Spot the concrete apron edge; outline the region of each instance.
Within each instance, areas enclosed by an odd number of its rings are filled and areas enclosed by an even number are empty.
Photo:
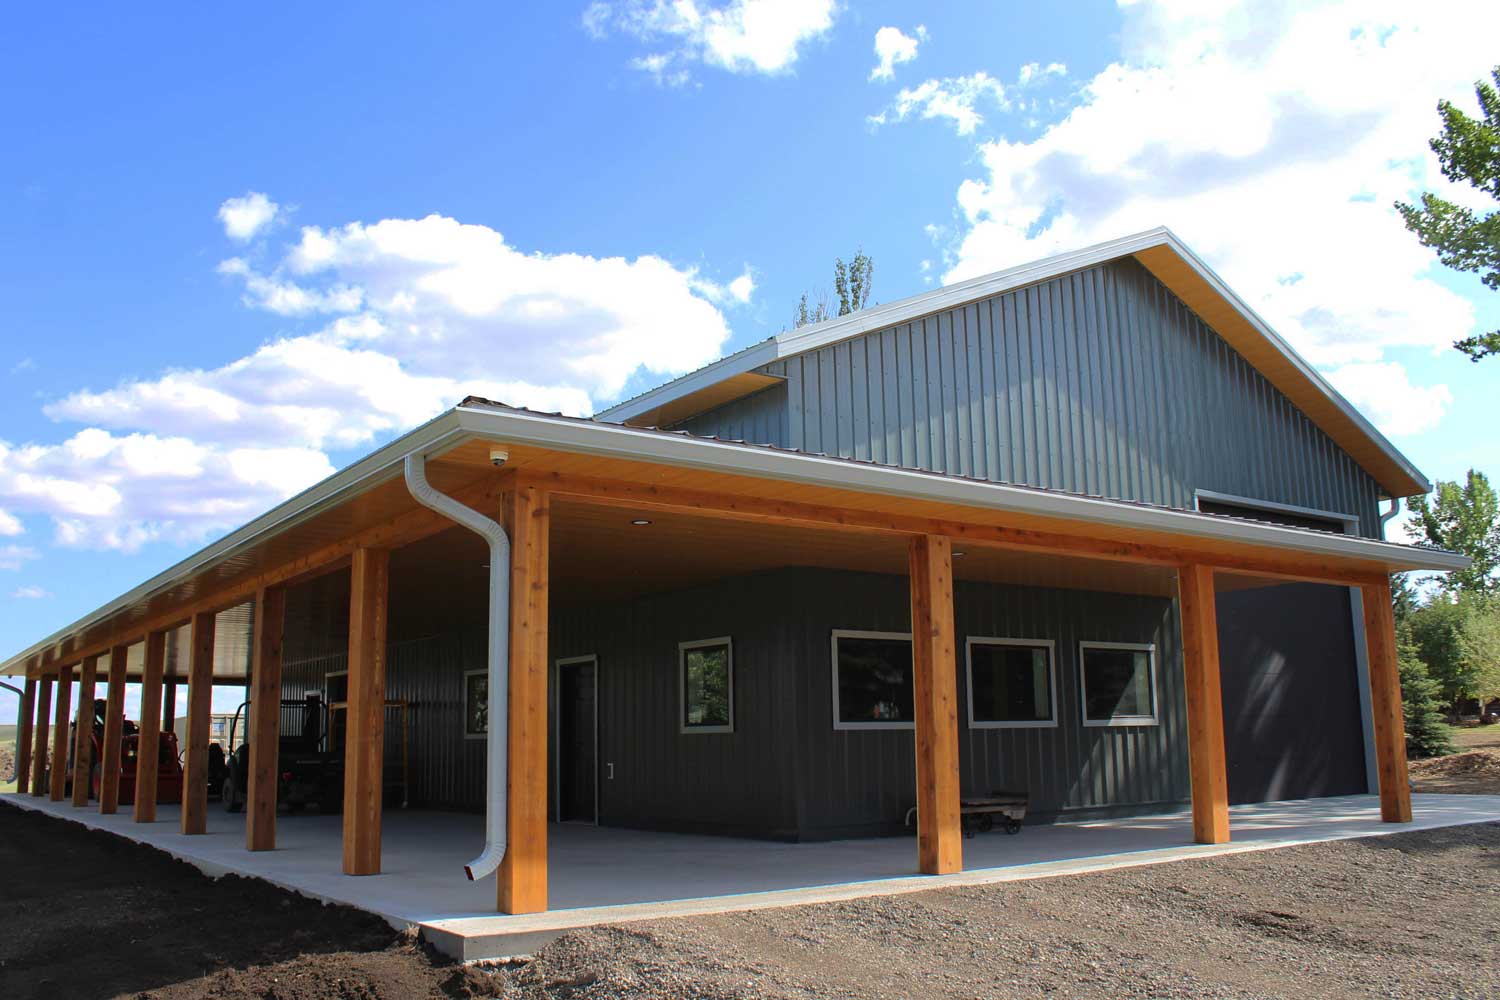
[[[864,898],[892,896],[946,888],[969,887],[1109,871],[1309,845],[1500,821],[1500,811],[1486,817],[1430,818],[1407,824],[1382,824],[1375,828],[1329,831],[1317,836],[1295,836],[1216,845],[1192,844],[1012,866],[975,869],[947,875],[917,875],[687,899],[556,910],[535,914],[457,917],[418,922],[422,935],[442,952],[468,963],[522,959],[569,931],[594,926],[843,902]],[[1494,797],[1484,796],[1481,800],[1487,805]]]

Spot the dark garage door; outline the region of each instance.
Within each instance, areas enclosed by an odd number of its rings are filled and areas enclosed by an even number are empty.
[[[1363,735],[1349,595],[1347,588],[1308,584],[1288,585],[1220,593],[1217,600],[1229,796],[1232,804],[1362,793],[1367,789]]]

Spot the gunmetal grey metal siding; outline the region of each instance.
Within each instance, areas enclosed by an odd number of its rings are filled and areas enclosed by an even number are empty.
[[[1378,486],[1372,477],[1142,266],[1129,259],[1101,265],[773,363],[762,371],[787,379],[787,430],[784,447],[990,480],[1191,509],[1196,488],[1358,515],[1362,535],[1378,538]]]
[[[782,383],[696,415],[669,428],[686,431],[694,435],[788,447],[787,404],[787,386]]]
[[[1189,791],[1179,630],[1173,603],[1161,598],[959,582],[955,595],[962,793],[983,795],[1002,788],[1028,791],[1036,818],[1147,811],[1186,801]],[[801,721],[798,749],[803,838],[812,839],[894,832],[916,798],[912,731],[832,729],[831,631],[836,628],[909,631],[909,589],[905,577],[818,570],[794,570],[782,576],[781,605],[803,609],[785,659],[794,664]],[[970,636],[1052,639],[1056,644],[1059,726],[1045,729],[970,729],[967,724],[966,639]],[[1078,643],[1088,641],[1152,642],[1156,644],[1159,722],[1158,726],[1083,727],[1078,678]]]

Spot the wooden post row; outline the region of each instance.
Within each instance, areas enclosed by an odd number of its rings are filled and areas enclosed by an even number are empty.
[[[284,631],[285,589],[277,586],[260,590],[256,596],[249,728],[249,775],[246,803],[246,849],[252,851],[274,850],[276,843],[276,825],[282,653]]]
[[[87,806],[90,794],[90,779],[92,767],[94,708],[98,656],[91,656],[84,660],[81,667],[73,753],[74,763],[72,777],[73,786],[71,799],[74,807]]]
[[[141,705],[137,736],[137,754],[135,768],[135,793],[133,819],[137,824],[155,822],[158,788],[162,684],[165,661],[167,634],[161,630],[147,634],[145,660],[141,685]]]
[[[347,691],[345,773],[342,843],[342,871],[349,875],[373,875],[381,871],[381,851],[386,670],[386,640],[389,551],[362,548],[355,551],[352,559]]]
[[[507,850],[497,876],[497,906],[501,912],[514,914],[546,911],[548,904],[547,775],[548,771],[547,718],[550,509],[547,492],[518,479],[502,501],[502,517],[511,541],[509,739]]]
[[[115,814],[118,807],[122,746],[124,697],[127,680],[128,646],[120,645],[110,649],[105,723],[101,750],[99,808],[100,814]]]
[[[43,675],[39,680],[33,741],[33,754],[30,793],[37,798],[48,793],[45,785],[48,751],[48,743],[52,698],[53,677]]]
[[[49,768],[49,797],[51,801],[61,801],[65,798],[68,773],[70,700],[71,696],[71,667],[65,667],[59,670],[54,705],[55,716],[52,732],[52,753]]]
[[[954,620],[951,539],[937,534],[912,537],[909,549],[913,662],[919,870],[926,874],[951,874],[962,870],[962,844],[956,674],[957,659]]]
[[[1369,669],[1377,769],[1382,818],[1387,822],[1409,823],[1413,817],[1405,743],[1404,716],[1397,659],[1391,589],[1388,581],[1382,584],[1361,587]]]
[[[181,832],[187,835],[206,834],[208,759],[216,619],[214,612],[202,612],[193,617],[191,625],[191,650],[188,677],[188,726],[182,809],[180,818]]]
[[[1187,712],[1193,829],[1196,843],[1221,844],[1230,840],[1228,804],[1226,750],[1224,740],[1214,572],[1210,566],[1188,565],[1179,569],[1179,605],[1182,633]]]
[[[24,683],[17,737],[17,755],[16,770],[17,790],[18,794],[27,794],[30,788],[31,776],[32,745],[37,683],[36,678],[28,677]]]

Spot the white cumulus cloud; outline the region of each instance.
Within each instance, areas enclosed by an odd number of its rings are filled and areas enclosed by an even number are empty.
[[[887,109],[867,118],[871,125],[878,126],[912,117],[946,120],[951,123],[959,135],[970,135],[984,119],[979,107],[988,104],[1003,110],[1009,106],[1005,85],[982,70],[971,75],[939,79],[930,79],[914,87],[901,89]]]
[[[877,30],[874,40],[874,50],[877,57],[877,63],[868,76],[871,81],[893,79],[895,65],[912,61],[917,57],[919,44],[926,39],[926,26],[918,25],[913,36],[908,36],[895,26],[884,26]]]
[[[1208,7],[1183,0],[1124,2],[1126,52],[1084,85],[1076,107],[1033,138],[999,138],[979,145],[980,174],[961,184],[957,198],[962,226],[943,279],[948,282],[1163,224],[1172,227],[1314,364],[1343,372],[1340,382],[1354,394],[1377,379],[1435,415],[1447,404],[1443,386],[1409,386],[1384,351],[1405,344],[1443,350],[1475,325],[1472,305],[1431,278],[1434,256],[1406,232],[1391,205],[1425,187],[1445,188],[1426,143],[1438,127],[1437,99],[1472,100],[1472,81],[1494,63],[1493,39],[1500,36],[1500,8],[1361,0],[1314,3],[1221,3]],[[1412,418],[1366,395],[1372,415],[1395,434],[1410,431]]]
[[[1368,417],[1386,432],[1395,435],[1416,434],[1433,428],[1440,422],[1452,400],[1451,392],[1446,385],[1419,386],[1412,383],[1404,367],[1396,362],[1354,362],[1333,369],[1326,374],[1333,385]]]
[[[627,0],[618,4],[594,3],[585,10],[582,20],[585,30],[596,38],[605,37],[613,27],[659,49],[632,60],[632,66],[652,74],[660,82],[679,84],[689,79],[691,64],[700,63],[738,73],[778,74],[791,69],[803,44],[824,35],[832,29],[837,11],[835,0],[735,0],[721,5],[701,4],[695,0]]]
[[[25,562],[38,558],[39,553],[32,547],[11,544],[0,546],[0,570],[16,571],[20,569]]]
[[[12,599],[33,600],[49,598],[53,596],[50,592],[39,586],[35,585],[23,585],[12,591],[11,595]]]
[[[730,333],[721,309],[749,303],[756,285],[750,267],[727,282],[648,254],[632,259],[524,252],[491,228],[436,216],[304,228],[290,243],[258,256],[261,267],[232,256],[219,271],[245,284],[244,304],[305,326],[215,367],[171,370],[105,387],[79,389],[44,406],[47,417],[80,428],[53,443],[0,443],[0,534],[20,533],[19,513],[50,517],[59,545],[133,550],[154,541],[191,542],[239,524],[333,472],[335,454],[366,450],[474,394],[537,409],[585,416],[622,393],[633,375],[656,382],[698,367],[720,356]],[[18,548],[0,563],[20,565]]]
[[[242,242],[248,241],[267,228],[277,217],[280,207],[263,193],[252,191],[241,197],[229,198],[220,205],[218,215],[227,236],[234,240]]]

